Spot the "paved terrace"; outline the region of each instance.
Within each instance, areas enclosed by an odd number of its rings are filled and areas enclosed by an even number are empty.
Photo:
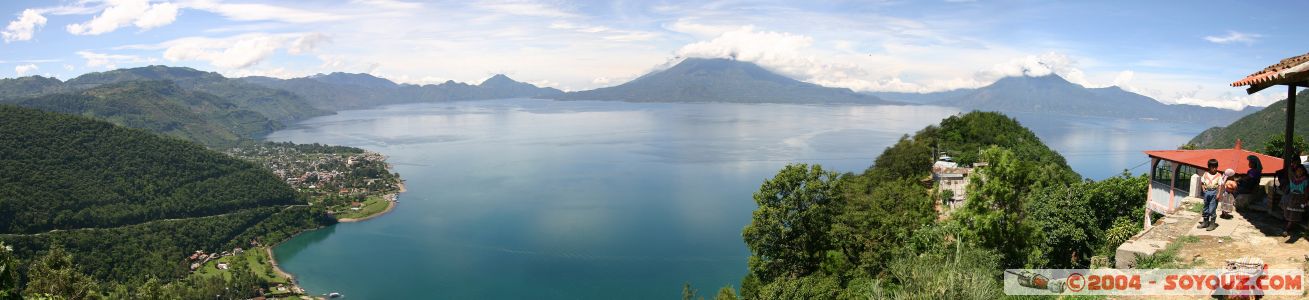
[[[1265,212],[1263,202],[1252,203],[1249,207],[1237,210],[1231,219],[1217,218],[1218,227],[1213,232],[1196,227],[1202,214],[1184,208],[1201,204],[1201,199],[1189,197],[1183,200],[1183,208],[1156,221],[1152,228],[1136,236],[1118,248],[1116,255],[1116,268],[1134,268],[1135,254],[1151,255],[1163,249],[1183,236],[1193,236],[1198,241],[1182,244],[1176,257],[1180,260],[1179,264],[1196,268],[1223,268],[1228,260],[1234,260],[1244,257],[1258,257],[1274,269],[1306,269],[1309,265],[1309,239],[1305,238],[1303,233],[1290,238],[1277,235],[1285,223]],[[1300,299],[1304,297],[1270,297],[1264,299]]]

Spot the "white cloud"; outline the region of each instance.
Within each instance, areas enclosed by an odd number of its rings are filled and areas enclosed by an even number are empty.
[[[230,78],[235,78],[253,76],[263,76],[284,79],[309,76],[310,74],[304,72],[291,70],[280,67],[275,68],[265,69],[236,69],[218,72],[221,74]]]
[[[253,33],[224,38],[190,37],[173,40],[157,45],[131,46],[136,49],[147,48],[164,48],[163,58],[173,62],[193,60],[205,61],[219,68],[237,69],[250,67],[268,58],[284,48],[287,54],[305,54],[313,52],[320,44],[328,40],[327,36],[320,33],[290,34],[269,34]]]
[[[1130,70],[1126,70],[1121,72],[1116,76],[1112,82],[1112,86],[1124,87],[1128,85],[1133,78],[1136,73]]]
[[[555,82],[548,80],[539,80],[537,81],[528,81],[527,83],[534,85],[538,87],[546,87],[557,88],[561,85],[557,82]]]
[[[548,28],[555,29],[572,31],[585,34],[600,34],[602,39],[621,42],[625,42],[648,41],[656,38],[660,35],[656,32],[624,30],[618,30],[603,26],[593,26],[581,25],[566,21],[557,21],[550,24]]]
[[[15,66],[15,73],[19,76],[24,76],[34,71],[39,70],[39,67],[34,64],[26,64],[22,65]]]
[[[321,54],[316,57],[323,62],[319,67],[325,71],[330,72],[337,72],[374,73],[380,67],[379,63],[358,59],[352,59],[348,58],[344,55],[334,54]]]
[[[6,44],[13,41],[23,41],[30,40],[33,36],[35,30],[45,25],[48,20],[37,11],[32,9],[23,10],[18,19],[10,22],[1,33]]]
[[[1202,37],[1207,41],[1214,43],[1221,44],[1239,43],[1252,44],[1259,38],[1263,36],[1259,34],[1247,33],[1233,31],[1228,31],[1226,35],[1216,36],[1208,36]]]
[[[179,9],[177,5],[170,3],[159,3],[153,5],[132,23],[141,29],[149,29],[163,26],[171,23],[175,21],[178,14]]]
[[[923,89],[922,85],[906,82],[895,76],[886,76],[878,80],[868,68],[857,63],[858,56],[843,55],[814,47],[814,38],[809,36],[782,32],[756,30],[753,26],[745,26],[725,32],[711,40],[692,43],[682,47],[675,53],[681,57],[727,58],[756,63],[765,68],[796,79],[825,86],[850,88],[861,91],[919,91]],[[695,27],[688,23],[680,26]]]
[[[293,8],[266,4],[250,3],[225,3],[214,0],[191,0],[178,2],[182,7],[213,12],[232,20],[243,21],[277,21],[291,23],[311,23],[337,21],[348,19],[346,15]],[[395,1],[383,1],[387,2],[397,2]]]
[[[315,32],[297,37],[292,41],[287,50],[287,53],[296,55],[310,52],[323,44],[331,42],[331,38],[324,34]]]
[[[409,10],[420,9],[424,6],[422,3],[391,0],[352,0],[351,3],[386,9],[397,10]]]
[[[603,77],[597,77],[591,81],[593,84],[602,85],[607,85],[612,82],[609,78],[605,77],[601,76]]]
[[[575,14],[554,6],[535,1],[525,0],[509,0],[505,1],[483,1],[475,3],[473,5],[482,9],[498,13],[519,16],[546,17],[551,17],[562,18],[579,16]]]
[[[662,28],[672,31],[691,35],[697,38],[706,39],[716,37],[730,31],[738,30],[742,26],[718,25],[709,25],[698,23],[685,18],[681,18],[670,24],[664,24]]]
[[[88,51],[79,51],[75,53],[86,60],[86,66],[90,68],[95,68],[102,67],[106,69],[115,69],[119,63],[137,63],[152,62],[156,60],[133,55],[111,54],[99,53]]]
[[[77,35],[97,35],[112,32],[121,27],[132,25],[145,30],[170,24],[175,21],[178,13],[178,6],[167,2],[150,4],[148,0],[108,0],[107,5],[101,13],[87,22],[70,24],[66,26],[68,32]]]

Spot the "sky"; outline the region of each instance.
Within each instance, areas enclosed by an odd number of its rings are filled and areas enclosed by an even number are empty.
[[[1309,1],[1224,2],[1214,1],[775,1],[418,1],[382,0],[273,1],[179,0],[50,1],[4,1],[1,6],[0,78],[39,75],[68,79],[84,73],[150,65],[186,66],[234,77],[259,75],[286,78],[333,72],[366,73],[404,83],[424,84],[454,81],[476,83],[500,72],[523,82],[569,90],[583,90],[620,84],[688,57],[719,57],[749,61],[798,80],[859,91],[929,92],[981,87],[1007,76],[1056,74],[1086,87],[1118,86],[1171,104],[1192,104],[1233,109],[1267,105],[1286,96],[1277,88],[1251,95],[1228,84],[1285,58],[1309,52],[1309,41],[1297,29]]]

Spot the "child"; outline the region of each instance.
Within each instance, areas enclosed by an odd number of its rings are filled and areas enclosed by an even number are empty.
[[[1207,172],[1201,176],[1202,193],[1204,201],[1204,207],[1201,224],[1196,228],[1205,228],[1207,232],[1217,228],[1215,221],[1215,211],[1217,207],[1217,196],[1225,181],[1221,173],[1217,172],[1218,162],[1216,159],[1210,159],[1207,163],[1208,167]]]
[[[1232,217],[1231,213],[1234,211],[1235,195],[1238,183],[1235,177],[1236,172],[1232,169],[1225,169],[1224,176],[1224,184],[1218,196],[1219,206],[1221,213],[1220,217],[1226,219],[1231,219]]]

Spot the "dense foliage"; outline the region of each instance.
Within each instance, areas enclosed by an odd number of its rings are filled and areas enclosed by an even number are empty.
[[[148,66],[143,67],[88,73],[69,80],[65,83],[70,87],[87,88],[118,83],[148,81],[171,81],[187,90],[215,95],[228,100],[238,107],[261,113],[269,119],[281,122],[287,122],[331,113],[312,106],[304,99],[290,92],[253,84],[237,79],[231,79],[214,72],[206,72],[184,67]]]
[[[1002,296],[1000,281],[1002,268],[1042,268],[1087,267],[1092,255],[1111,256],[1114,247],[1138,231],[1147,183],[1144,177],[1126,175],[1097,182],[1084,181],[1064,163],[1064,159],[1039,141],[1037,137],[1014,120],[996,113],[975,112],[944,119],[940,126],[930,126],[886,149],[865,173],[836,175],[817,166],[789,165],[763,184],[755,199],[759,207],[742,235],[751,253],[749,271],[741,283],[740,299],[857,299],[882,298],[990,299]],[[930,177],[933,148],[956,157],[966,163],[987,162],[973,173],[964,206],[956,209],[938,208],[932,185],[923,180]],[[732,299],[738,296],[719,293],[718,299]]]
[[[230,279],[194,279],[184,258],[197,250],[215,252],[258,244],[274,244],[304,230],[336,222],[320,207],[304,205],[306,199],[264,167],[203,148],[199,145],[90,119],[0,104],[0,150],[5,156],[0,162],[0,242],[13,249],[0,251],[0,300],[19,291],[30,297],[95,298],[166,298],[223,294],[239,299],[255,296],[252,283],[237,270]],[[137,287],[168,287],[169,293],[145,297],[133,296]]]
[[[88,119],[9,106],[0,106],[0,139],[0,153],[5,153],[4,163],[0,165],[0,233],[34,233],[55,229],[110,227],[139,223],[151,220],[215,215],[255,207],[304,203],[290,187],[261,167],[207,150],[197,145]]]
[[[242,140],[256,138],[283,127],[281,123],[270,120],[262,114],[243,107],[227,99],[202,92],[188,91],[169,81],[139,81],[105,85],[73,93],[61,93],[13,101],[17,105],[66,114],[86,116],[133,128],[137,128],[192,141],[212,147],[224,147],[233,145]]]
[[[1286,101],[1283,99],[1244,117],[1224,127],[1215,127],[1204,131],[1192,139],[1189,143],[1199,148],[1231,148],[1237,139],[1241,139],[1243,143],[1247,147],[1264,144],[1271,137],[1281,137],[1285,129],[1286,114]],[[1295,136],[1303,136],[1309,133],[1309,123],[1302,120],[1309,120],[1309,102],[1305,102],[1309,97],[1309,91],[1302,91],[1296,95],[1297,103],[1295,112],[1297,121],[1294,127]]]
[[[1275,134],[1270,134],[1262,146],[1254,150],[1263,154],[1275,157],[1284,157],[1285,138],[1283,133],[1273,133]],[[1309,149],[1309,145],[1302,136],[1298,135],[1293,137],[1292,145],[1293,151],[1297,150],[1302,152]]]

